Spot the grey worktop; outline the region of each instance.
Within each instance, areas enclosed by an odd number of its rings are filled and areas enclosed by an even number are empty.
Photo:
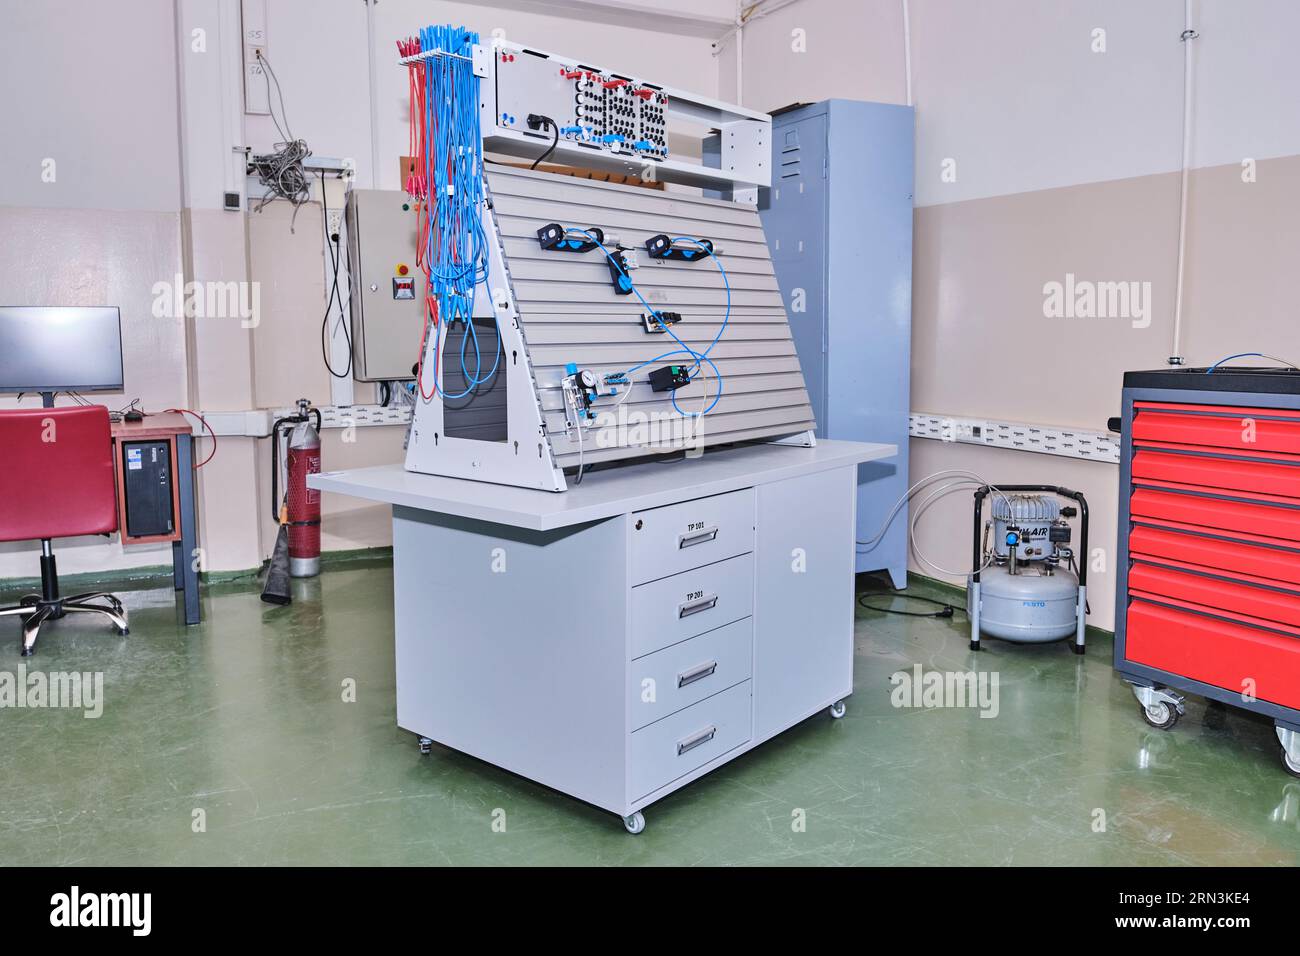
[[[705,452],[700,458],[666,462],[651,461],[589,472],[577,487],[569,478],[569,491],[558,493],[409,472],[399,463],[309,476],[308,485],[323,491],[543,532],[684,500],[684,495],[702,497],[848,465],[893,457],[898,451],[896,445],[819,439],[815,447],[758,444]]]

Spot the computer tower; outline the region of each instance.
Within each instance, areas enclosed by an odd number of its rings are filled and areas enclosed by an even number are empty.
[[[166,440],[141,440],[121,442],[123,485],[125,494],[126,536],[133,538],[171,535],[175,529],[174,498],[174,477],[172,472],[171,443]]]

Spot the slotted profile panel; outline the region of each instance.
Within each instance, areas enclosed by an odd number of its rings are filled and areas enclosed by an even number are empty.
[[[720,400],[697,422],[702,446],[791,435],[815,428],[814,417],[758,213],[753,207],[712,199],[490,165],[486,175],[521,328],[533,369],[546,432],[560,468],[579,464],[577,436],[567,433],[562,380],[569,362],[602,375],[625,371],[680,347],[667,334],[646,332],[642,316],[648,311],[635,294],[617,295],[605,252],[543,251],[536,233],[550,223],[581,229],[598,227],[631,250],[638,266],[629,272],[641,294],[654,309],[682,314],[672,331],[698,353],[709,347],[726,317],[726,327],[709,354],[723,380]],[[597,401],[597,424],[583,430],[582,461],[593,463],[668,451],[682,421],[668,392],[653,392],[645,377],[654,367],[694,363],[685,353],[663,358],[631,374],[631,393]],[[693,262],[650,259],[645,240],[660,235],[712,240],[730,286],[731,306],[727,317],[727,291],[717,263],[706,255]],[[705,363],[704,378],[676,391],[677,405],[688,415],[712,403],[720,377]]]

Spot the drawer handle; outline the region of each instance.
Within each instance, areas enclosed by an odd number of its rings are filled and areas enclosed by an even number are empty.
[[[717,661],[710,661],[678,675],[677,683],[678,689],[683,688],[697,681],[710,676],[715,673],[717,666]]]
[[[691,601],[679,605],[679,620],[686,617],[714,608],[718,601],[718,594],[713,594]]]
[[[700,530],[695,532],[679,535],[679,550],[700,544],[711,542],[716,540],[719,530],[717,526]]]
[[[713,726],[690,737],[677,743],[677,755],[681,756],[690,751],[712,740],[716,736],[717,727]]]

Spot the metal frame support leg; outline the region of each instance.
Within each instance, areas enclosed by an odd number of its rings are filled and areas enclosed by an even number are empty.
[[[1071,648],[1075,654],[1080,655],[1085,654],[1086,628],[1086,610],[1087,606],[1086,591],[1086,585],[1081,584],[1078,588],[1076,615],[1076,631],[1075,640]]]
[[[201,619],[199,584],[197,565],[197,537],[195,497],[195,479],[193,437],[188,434],[177,435],[178,484],[181,534],[178,551],[174,550],[174,559],[178,565],[173,571],[179,573],[183,595],[185,624],[190,625],[199,623]]]
[[[981,588],[980,582],[977,578],[970,584],[970,612],[969,616],[970,624],[970,650],[975,651],[981,650],[980,635],[980,622]]]
[[[184,579],[183,562],[183,555],[181,542],[178,540],[172,542],[173,562],[173,573],[174,589],[178,591],[183,589],[185,583]]]

